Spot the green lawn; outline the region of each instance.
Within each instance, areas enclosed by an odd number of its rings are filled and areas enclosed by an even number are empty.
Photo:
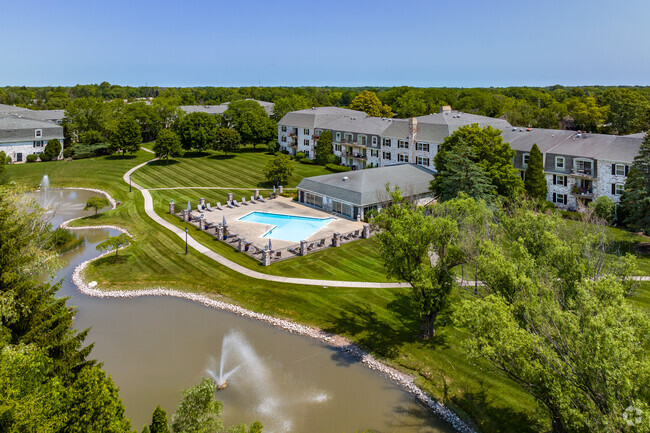
[[[206,293],[260,312],[290,319],[349,337],[392,365],[414,374],[419,386],[466,417],[471,417],[483,432],[526,432],[543,431],[549,427],[533,399],[510,381],[489,369],[484,363],[467,359],[461,347],[465,332],[455,327],[449,318],[457,299],[467,295],[463,289],[454,290],[450,306],[440,314],[441,325],[435,339],[426,342],[415,338],[419,331],[419,319],[408,289],[346,289],[287,285],[246,278],[192,251],[185,257],[183,241],[148,218],[144,212],[142,195],[138,191],[128,192],[128,186],[122,180],[123,173],[132,167],[151,158],[151,154],[140,152],[136,156],[98,158],[90,160],[13,165],[8,167],[9,177],[35,187],[45,173],[49,175],[52,186],[82,186],[105,189],[123,204],[114,210],[78,221],[80,225],[113,224],[125,227],[135,235],[136,243],[124,251],[117,263],[111,255],[89,265],[86,277],[112,289],[137,289],[161,286],[188,291]],[[376,240],[358,241],[341,247],[275,264],[266,268],[206,234],[192,228],[195,237],[225,256],[257,270],[279,275],[310,276],[356,280],[381,281],[385,279],[376,250]],[[201,172],[214,173],[209,186],[253,188],[262,180],[258,171],[268,155],[246,152],[227,159],[206,157],[181,159],[173,165],[145,167],[146,172],[134,174],[134,181],[150,187],[200,184]],[[227,194],[227,190],[175,190],[153,192],[156,210],[171,221],[181,225],[179,219],[165,214],[170,196],[181,203],[187,199],[195,200],[202,196],[214,203]],[[641,293],[633,299],[638,305],[649,308],[650,284],[643,283]],[[323,168],[295,164],[304,173]],[[231,174],[234,164],[240,168]],[[186,176],[190,166],[193,174]]]

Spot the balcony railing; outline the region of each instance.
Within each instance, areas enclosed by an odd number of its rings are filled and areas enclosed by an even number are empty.
[[[589,168],[584,168],[586,169],[572,169],[571,171],[571,175],[578,176],[589,177],[593,177],[593,169]]]

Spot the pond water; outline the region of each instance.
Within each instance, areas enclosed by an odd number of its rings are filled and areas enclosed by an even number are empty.
[[[71,297],[67,304],[79,307],[75,325],[78,329],[92,328],[86,342],[96,342],[91,356],[99,360],[118,386],[133,427],[139,431],[145,423],[150,423],[153,410],[159,403],[171,417],[180,400],[180,391],[199,383],[202,377],[219,373],[222,350],[225,355],[223,367],[225,373],[235,370],[228,379],[228,387],[216,395],[224,404],[225,425],[261,420],[267,432],[351,433],[368,429],[377,432],[452,432],[451,427],[436,418],[412,397],[381,375],[319,342],[282,331],[267,324],[177,298],[147,297],[127,299],[100,299],[82,295],[71,282],[71,274],[77,265],[98,255],[94,246],[117,231],[96,229],[76,232],[86,240],[84,246],[62,256],[65,267],[58,272],[56,281],[63,280],[58,296]],[[85,213],[80,209],[93,192],[63,190],[57,193],[55,201],[61,204],[52,217],[53,225]]]

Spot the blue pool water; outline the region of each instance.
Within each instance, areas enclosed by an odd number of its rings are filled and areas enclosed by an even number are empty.
[[[267,213],[255,211],[238,219],[240,221],[260,223],[275,226],[262,237],[267,238],[298,242],[307,238],[315,232],[335,219],[333,218],[317,218],[287,215],[283,214]]]

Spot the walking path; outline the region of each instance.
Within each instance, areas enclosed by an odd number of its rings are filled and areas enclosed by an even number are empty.
[[[287,277],[271,275],[251,270],[226,258],[211,250],[190,236],[182,229],[165,220],[155,212],[153,204],[153,199],[148,189],[146,189],[131,181],[132,187],[140,190],[144,198],[144,208],[147,215],[153,220],[160,225],[171,231],[183,240],[187,237],[188,246],[191,247],[200,253],[212,259],[220,264],[248,277],[268,281],[291,284],[348,288],[390,288],[411,287],[408,283],[401,282],[391,283],[363,282],[312,279]],[[123,179],[128,185],[132,173],[151,162],[159,158],[155,158],[132,168],[124,174]],[[143,150],[150,151],[143,148]]]

